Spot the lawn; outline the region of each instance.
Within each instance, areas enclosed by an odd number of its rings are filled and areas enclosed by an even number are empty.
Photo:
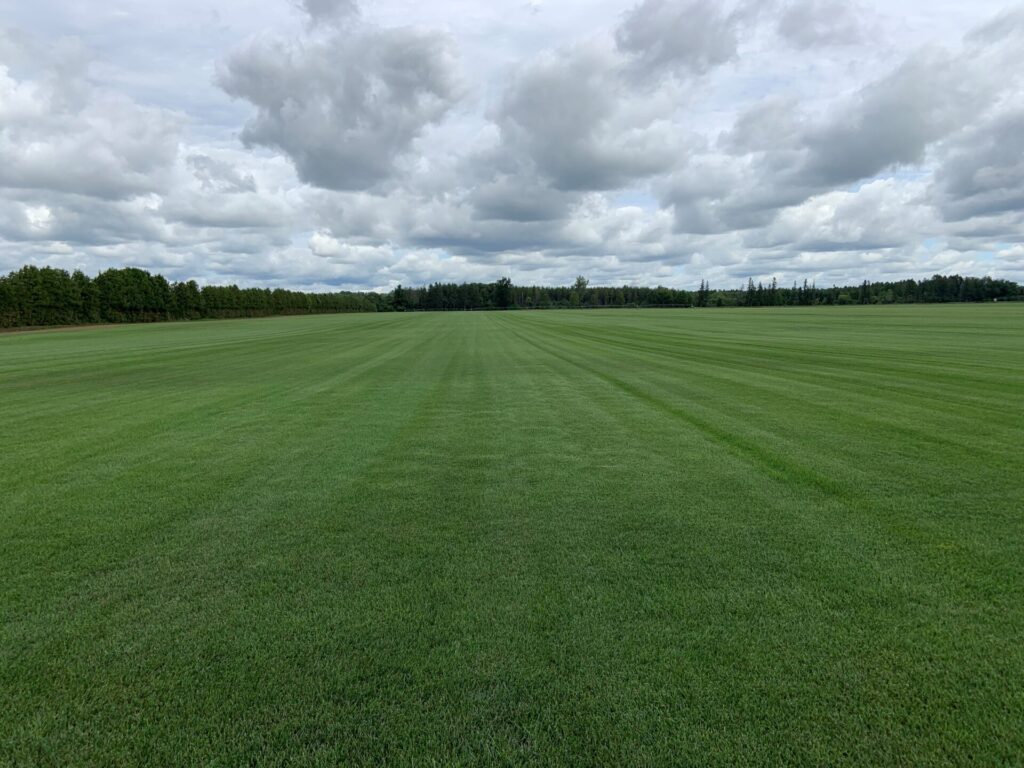
[[[1024,304],[884,307],[346,315],[131,326],[0,335],[0,765],[780,765],[1018,765],[1024,762]]]

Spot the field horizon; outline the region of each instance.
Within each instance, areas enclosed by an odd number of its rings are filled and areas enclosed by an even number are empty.
[[[0,764],[399,764],[1014,765],[1024,759],[1024,303],[994,304],[339,314],[31,330],[0,334]]]

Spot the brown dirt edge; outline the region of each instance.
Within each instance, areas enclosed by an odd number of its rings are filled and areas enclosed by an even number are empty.
[[[0,328],[0,335],[5,334],[33,333],[48,332],[64,332],[105,328],[120,327],[131,324],[119,323],[108,323],[104,324],[89,324],[73,325],[51,326],[30,326],[20,327]]]
[[[346,313],[314,313],[290,315],[273,315],[250,317],[220,318],[200,318],[189,320],[166,320],[135,322],[109,323],[90,323],[70,325],[44,326],[0,327],[0,335],[8,334],[54,332],[69,332],[73,331],[155,325],[171,325],[191,323],[223,322],[245,320],[261,320],[285,317],[307,317],[331,314],[371,314],[363,312]]]

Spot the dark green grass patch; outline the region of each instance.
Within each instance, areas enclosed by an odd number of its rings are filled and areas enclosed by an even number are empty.
[[[1024,306],[910,306],[764,310],[473,313],[318,317],[140,326],[0,336],[0,763],[15,765],[269,765],[406,764],[1019,765],[1024,754]]]

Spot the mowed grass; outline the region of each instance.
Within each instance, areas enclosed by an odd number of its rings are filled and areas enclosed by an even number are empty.
[[[15,765],[966,765],[1020,765],[1024,760],[1024,305],[749,309],[332,316],[138,326],[0,336],[0,763]]]

